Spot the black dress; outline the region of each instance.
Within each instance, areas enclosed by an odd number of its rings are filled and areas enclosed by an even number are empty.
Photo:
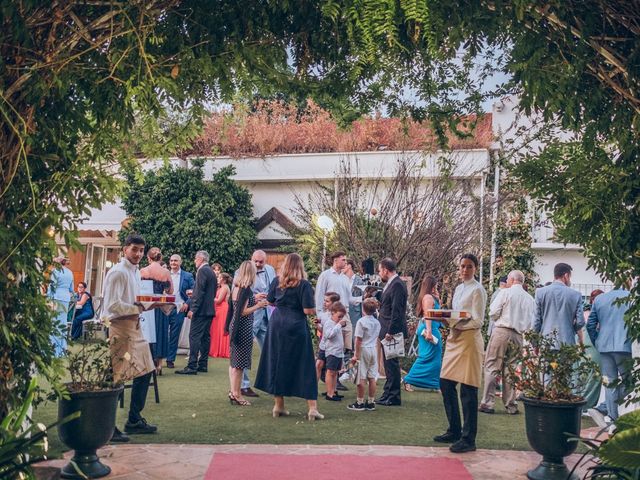
[[[297,287],[282,290],[278,286],[280,279],[276,278],[271,284],[267,299],[276,306],[270,318],[255,384],[256,388],[277,396],[290,396],[313,400],[317,399],[317,383],[313,350],[311,336],[304,308],[315,308],[313,289],[308,281],[302,280]]]
[[[243,317],[239,312],[231,321],[230,330],[234,331],[237,327],[238,331],[230,341],[230,364],[231,368],[247,369],[251,368],[253,337],[253,312]],[[247,304],[247,308],[253,307],[255,303],[254,295],[250,295]],[[233,309],[243,308],[236,299],[233,303]],[[234,325],[237,320],[238,325]]]
[[[161,309],[154,309],[155,322],[156,342],[151,344],[150,344],[153,360],[160,359],[168,358],[169,342],[169,317],[163,313]],[[164,281],[153,280],[153,290],[154,294],[163,294],[165,290],[167,290],[172,283],[168,281],[162,282]]]

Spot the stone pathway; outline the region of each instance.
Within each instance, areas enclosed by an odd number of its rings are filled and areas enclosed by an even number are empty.
[[[112,468],[112,473],[105,479],[130,480],[191,480],[202,479],[214,453],[224,452],[299,455],[339,455],[343,454],[356,455],[423,457],[449,457],[461,460],[474,479],[483,480],[508,480],[526,478],[526,472],[537,465],[541,457],[533,452],[518,451],[488,450],[481,449],[475,452],[463,454],[451,454],[447,448],[435,447],[389,446],[385,445],[365,446],[289,445],[227,445],[125,444],[107,446],[99,451],[102,461]],[[61,467],[68,460],[59,459],[42,463],[46,465]],[[572,455],[565,460],[570,469],[579,459],[580,455]],[[582,467],[578,472],[581,478],[585,471]],[[306,478],[312,480],[313,476],[307,473]],[[65,459],[71,457],[71,452],[67,452]]]

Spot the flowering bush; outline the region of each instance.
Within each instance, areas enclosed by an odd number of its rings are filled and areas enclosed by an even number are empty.
[[[205,120],[203,132],[182,155],[207,156],[225,155],[237,158],[245,156],[262,156],[278,154],[370,151],[383,150],[420,150],[435,151],[441,147],[438,137],[428,122],[418,122],[410,119],[384,118],[378,115],[360,118],[342,129],[331,114],[310,100],[302,107],[280,101],[267,101],[261,100],[250,110],[245,106],[235,106],[233,110],[213,113]],[[487,147],[492,141],[491,115],[460,118],[455,128],[445,132],[450,149]]]
[[[581,386],[585,384],[586,380],[594,371],[599,373],[599,366],[586,355],[584,345],[575,345],[561,344],[558,348],[556,331],[547,336],[531,331],[524,333],[525,344],[521,349],[514,344],[510,344],[505,355],[508,363],[509,377],[516,387],[525,397],[556,402],[572,402],[582,400]]]

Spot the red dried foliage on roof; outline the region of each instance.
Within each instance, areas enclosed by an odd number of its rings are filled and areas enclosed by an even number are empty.
[[[279,154],[373,151],[380,150],[419,150],[434,151],[439,148],[436,136],[428,123],[396,118],[365,117],[353,122],[347,129],[341,128],[328,112],[310,100],[302,113],[296,106],[277,101],[260,101],[251,112],[245,107],[236,107],[232,110],[213,113],[206,119],[203,132],[192,144],[192,148],[182,153],[186,155],[203,156],[258,157]],[[493,139],[490,113],[479,117],[473,116],[462,118],[457,126],[458,130],[467,133],[462,137],[448,132],[449,149],[488,148]]]

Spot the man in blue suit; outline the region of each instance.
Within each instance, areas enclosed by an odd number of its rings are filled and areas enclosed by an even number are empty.
[[[175,368],[174,364],[177,353],[179,339],[184,320],[185,314],[188,308],[187,301],[188,299],[187,290],[193,290],[195,281],[192,274],[181,269],[182,260],[180,255],[174,253],[170,258],[170,268],[171,278],[173,285],[173,291],[176,297],[176,308],[171,314],[169,318],[169,336],[169,351],[167,359],[167,368]]]
[[[570,288],[571,282],[572,267],[565,263],[560,263],[554,266],[554,282],[547,286],[535,291],[535,312],[533,329],[545,336],[549,335],[555,330],[557,334],[556,346],[559,348],[561,344],[575,345],[577,332],[581,330],[584,325],[582,298],[579,292]]]
[[[266,263],[266,253],[262,250],[256,250],[252,255],[251,261],[256,265],[256,279],[252,287],[253,294],[264,293],[268,293],[269,287],[276,276],[275,269],[270,265]],[[270,313],[269,307],[256,310],[253,314],[253,335],[261,349],[263,348],[267,330]],[[241,395],[251,397],[258,397],[258,394],[252,389],[248,373],[248,369],[244,369],[241,387]],[[237,270],[234,275],[234,283],[238,274]]]
[[[628,394],[623,384],[611,389],[607,384],[614,381],[620,377],[625,377],[629,370],[631,355],[631,343],[624,317],[629,307],[628,298],[630,294],[628,290],[622,289],[614,289],[607,293],[599,295],[594,302],[587,323],[587,330],[592,343],[600,354],[601,367],[605,388],[605,399],[609,416],[614,422],[618,417],[618,403]]]

